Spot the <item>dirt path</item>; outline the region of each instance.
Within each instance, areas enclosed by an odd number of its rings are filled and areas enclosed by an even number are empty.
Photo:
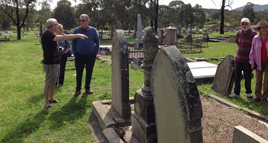
[[[258,119],[249,116],[244,113],[243,112],[233,108],[224,105],[211,98],[201,96],[202,105],[203,111],[202,126],[203,124],[203,133],[204,143],[232,143],[234,125],[235,126],[236,126],[240,125],[244,127],[265,139],[268,140],[268,124],[258,120]]]

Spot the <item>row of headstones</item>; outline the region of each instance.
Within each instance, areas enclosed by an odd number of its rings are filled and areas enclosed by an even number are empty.
[[[129,100],[129,72],[127,42],[123,31],[119,30],[116,31],[113,38],[112,57],[112,108],[124,119],[131,119],[132,129],[132,135],[142,143],[148,143],[155,142],[164,143],[168,142],[185,143],[198,143],[202,142],[202,129],[201,125],[202,109],[199,95],[195,81],[185,59],[180,53],[176,46],[167,46],[159,49],[157,36],[153,32],[152,28],[146,28],[143,39],[144,57],[144,62],[143,66],[144,72],[144,85],[136,93],[134,97],[134,112],[132,115]]]

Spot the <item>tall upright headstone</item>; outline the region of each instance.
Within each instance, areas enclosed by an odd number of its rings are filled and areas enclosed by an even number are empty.
[[[202,108],[198,90],[193,76],[187,64],[186,60],[182,56],[176,46],[164,47],[166,48],[161,48],[155,58],[152,69],[152,74],[151,83],[152,93],[154,100],[156,122],[157,136],[157,143],[203,143],[202,134],[201,118],[202,116]]]
[[[142,37],[144,36],[144,32],[142,22],[141,16],[139,13],[137,16],[137,28],[136,35],[135,44],[136,48],[140,48],[143,47],[143,41]]]
[[[137,91],[134,97],[134,108],[135,112],[132,116],[132,135],[139,140],[140,143],[153,143],[157,140],[156,139],[155,118],[153,98],[151,92],[151,71],[153,62],[156,55],[158,51],[158,40],[151,27],[147,27],[146,29],[145,27],[145,34],[143,39],[144,47],[143,45],[144,55],[144,61],[143,65],[144,73],[144,84],[142,88]]]
[[[113,35],[112,54],[112,108],[119,114],[122,119],[130,119],[130,113],[129,94],[129,75],[128,54],[128,50],[127,41],[125,37],[124,32],[123,30],[116,30]]]

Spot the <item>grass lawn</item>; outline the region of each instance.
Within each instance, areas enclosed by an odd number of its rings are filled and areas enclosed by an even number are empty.
[[[21,142],[39,142],[43,143],[50,142],[54,142],[61,143],[68,142],[91,143],[95,141],[88,126],[89,117],[92,111],[91,106],[92,100],[111,99],[111,65],[107,63],[101,63],[97,61],[94,72],[92,83],[95,94],[91,96],[74,98],[73,95],[75,87],[75,71],[66,71],[66,76],[65,85],[58,90],[55,97],[61,102],[57,104],[48,112],[43,110],[44,102],[43,92],[44,78],[44,73],[40,62],[42,58],[42,51],[41,46],[38,41],[34,38],[34,34],[31,33],[26,35],[24,40],[18,41],[12,41],[5,43],[0,43],[0,54],[1,58],[0,63],[0,116],[0,142],[10,142],[14,143]],[[134,95],[135,91],[142,86],[142,80],[143,74],[144,73],[130,69],[130,89],[131,95]],[[73,67],[74,63],[70,61],[66,67]]]
[[[198,85],[198,89],[201,91],[203,91],[209,94],[213,94],[232,102],[242,107],[245,107],[260,113],[264,115],[268,115],[268,106],[263,104],[255,103],[250,102],[246,97],[245,95],[244,80],[242,80],[241,85],[241,99],[231,99],[222,95],[216,93],[211,90],[211,88],[212,84],[208,84]],[[209,48],[205,48],[203,49],[203,53],[197,54],[186,54],[184,55],[185,57],[194,58],[192,57],[198,58],[202,57],[203,58],[215,58],[224,57],[227,55],[235,55],[236,49],[236,44],[234,43],[216,42],[212,42],[214,43],[207,43],[209,44]],[[255,92],[255,70],[254,73],[254,77],[252,80],[252,86],[253,95]],[[217,64],[220,62],[211,60],[209,62]]]
[[[111,98],[111,65],[108,63],[103,63],[97,62],[94,70],[92,84],[95,94],[91,96],[74,98],[73,95],[75,87],[75,71],[66,71],[66,76],[65,85],[59,89],[56,94],[56,98],[61,102],[57,104],[48,112],[43,110],[44,100],[43,93],[44,77],[44,73],[40,62],[42,58],[42,51],[38,41],[34,37],[34,33],[30,33],[26,35],[24,40],[18,41],[12,41],[5,43],[0,43],[0,94],[0,142],[33,142],[31,143],[39,142],[43,143],[50,142],[55,142],[59,143],[68,142],[91,143],[95,141],[88,126],[89,117],[92,111],[91,105],[92,101]],[[227,55],[233,55],[235,51],[235,44],[225,43],[209,43],[209,48],[204,48],[204,53],[191,55],[187,53],[186,57],[223,57]],[[139,70],[134,70],[130,67],[130,95],[133,96],[136,90],[142,86],[143,80],[143,73]],[[268,116],[268,106],[250,103],[243,95],[242,99],[236,99],[231,101],[244,107],[248,107]],[[211,84],[198,85],[199,90],[209,93],[214,93],[210,90]],[[67,67],[74,67],[74,62],[68,62]],[[252,86],[254,92],[254,80]],[[217,63],[217,61],[212,62]]]

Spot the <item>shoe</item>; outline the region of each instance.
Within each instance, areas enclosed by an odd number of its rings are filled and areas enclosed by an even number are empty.
[[[58,100],[57,99],[56,99],[49,100],[49,103],[51,104],[55,103],[58,103]]]
[[[248,99],[249,98],[252,99],[253,97],[251,93],[247,93],[246,95]]]
[[[255,97],[254,102],[260,102],[262,100],[260,98],[256,98]]]
[[[234,93],[233,93],[229,95],[229,98],[239,98],[241,96]]]
[[[74,96],[77,97],[81,94],[81,90],[76,90]]]
[[[85,90],[85,93],[83,94],[88,95],[93,94],[93,92],[89,89],[90,90]]]
[[[48,109],[52,108],[52,105],[50,104],[46,105],[43,107],[47,110],[50,110]]]

